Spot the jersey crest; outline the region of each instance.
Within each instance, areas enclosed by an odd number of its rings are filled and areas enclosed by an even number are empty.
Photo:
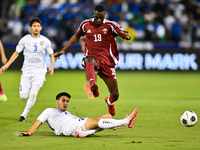
[[[40,45],[43,46],[44,44],[43,40],[41,43],[40,41]]]
[[[103,31],[104,34],[107,34],[108,33],[108,29],[104,28]]]

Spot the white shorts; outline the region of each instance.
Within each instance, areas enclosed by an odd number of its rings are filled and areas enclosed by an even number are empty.
[[[70,124],[69,122],[63,125],[62,127],[62,131],[63,135],[67,136],[71,136],[72,135],[77,131],[87,131],[85,128],[85,123],[87,119],[88,118],[80,118],[78,119],[73,119],[73,121],[70,121]]]
[[[42,87],[45,80],[45,74],[47,73],[43,74],[45,73],[37,74],[26,74],[22,73],[20,81],[20,90],[19,88],[20,93],[28,93],[33,85],[37,85],[40,89]]]

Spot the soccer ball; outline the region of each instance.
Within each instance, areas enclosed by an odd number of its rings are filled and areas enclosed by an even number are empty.
[[[187,127],[191,127],[195,125],[196,124],[198,119],[196,113],[192,111],[186,111],[184,112],[183,112],[180,118],[182,124]]]

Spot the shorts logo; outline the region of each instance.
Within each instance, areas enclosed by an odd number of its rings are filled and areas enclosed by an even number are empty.
[[[115,80],[116,78],[116,73],[115,68],[111,68],[112,74],[114,77]]]
[[[113,75],[117,76],[116,75],[116,73],[115,68],[111,68],[112,74]]]

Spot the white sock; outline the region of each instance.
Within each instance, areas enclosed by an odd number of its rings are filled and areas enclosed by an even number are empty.
[[[98,126],[101,128],[106,129],[116,127],[122,126],[126,126],[127,122],[127,121],[126,117],[125,119],[118,120],[114,119],[100,119],[98,123]]]
[[[20,115],[23,116],[26,118],[26,117],[31,109],[35,103],[36,102],[36,98],[34,99],[29,98],[27,101],[25,108],[22,114]]]
[[[22,114],[20,115],[22,116],[26,118],[26,117],[33,106],[35,104],[37,95],[39,90],[38,87],[38,86],[34,87],[33,87],[30,92],[29,97],[26,104],[25,108]]]
[[[114,104],[112,103],[111,103],[108,97],[107,102],[110,106],[111,105]]]

